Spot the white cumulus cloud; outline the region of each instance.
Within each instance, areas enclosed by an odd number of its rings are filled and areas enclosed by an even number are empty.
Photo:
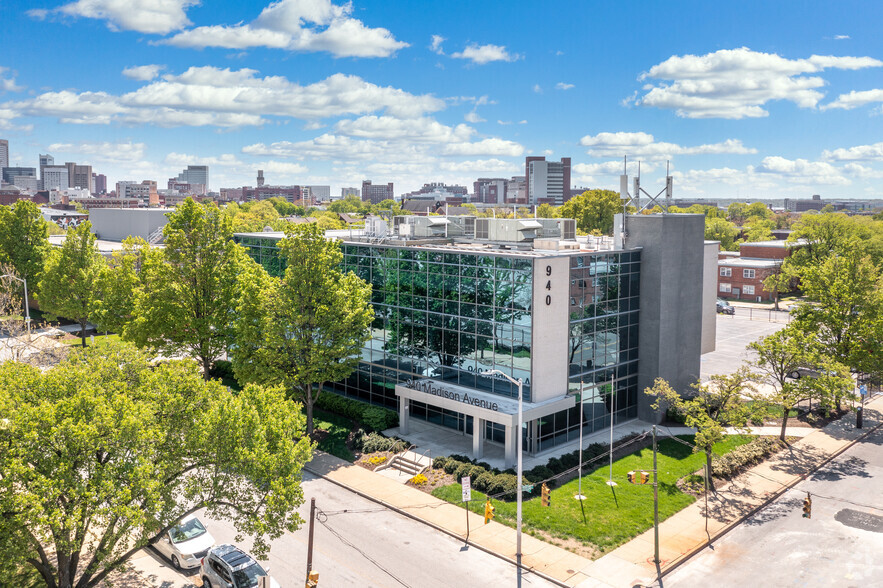
[[[140,81],[149,81],[157,77],[162,70],[166,67],[163,65],[151,64],[152,65],[133,66],[123,69],[122,74],[129,79]]]
[[[67,143],[55,143],[48,146],[49,151],[53,152],[70,153],[81,155],[88,155],[90,159],[105,162],[141,162],[145,156],[145,143],[127,141],[129,142],[95,142]]]
[[[815,108],[824,95],[820,90],[827,82],[817,74],[827,69],[855,70],[883,66],[883,62],[870,57],[826,56],[813,55],[804,59],[787,59],[776,54],[753,51],[746,47],[729,50],[722,50],[704,55],[673,56],[641,75],[638,80],[648,82],[644,87],[645,93],[628,100],[638,105],[675,110],[679,116],[689,118],[718,118],[737,119],[769,116],[763,106],[771,100],[788,100],[802,108]]]
[[[443,42],[447,39],[439,35],[432,35],[431,39],[431,43],[429,49],[433,52],[440,55],[444,55],[444,51],[442,47]]]
[[[555,86],[556,89],[561,90],[567,90],[571,89],[575,87],[575,85],[570,83],[558,82]]]
[[[512,62],[521,58],[519,54],[510,53],[504,46],[489,44],[484,45],[470,44],[460,52],[453,53],[450,57],[461,59],[466,59],[471,61],[476,64],[481,65],[496,61]]]
[[[661,159],[670,158],[676,155],[718,154],[752,154],[757,153],[757,149],[745,147],[739,139],[728,139],[722,142],[689,147],[666,142],[658,142],[652,134],[641,132],[603,132],[596,135],[587,135],[581,138],[580,144],[589,147],[588,154],[597,157],[620,157],[624,156],[654,159]]]
[[[337,5],[328,0],[279,0],[266,7],[253,22],[245,24],[202,26],[183,31],[162,42],[176,46],[194,48],[217,47],[240,49],[263,47],[303,52],[326,51],[337,57],[388,57],[409,44],[396,40],[390,31],[384,28],[370,28],[351,16],[353,8],[351,3]]]
[[[883,161],[883,142],[879,142],[874,144],[849,147],[823,151],[822,158],[829,161]]]
[[[110,30],[131,30],[143,33],[158,34],[166,34],[183,28],[191,24],[185,13],[188,8],[199,3],[199,0],[79,0],[52,10],[36,9],[28,11],[29,16],[41,20],[55,14],[94,19],[106,21]]]

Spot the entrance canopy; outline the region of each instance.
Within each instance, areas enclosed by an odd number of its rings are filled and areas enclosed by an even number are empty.
[[[395,393],[398,397],[417,401],[509,427],[517,426],[517,413],[518,403],[517,398],[511,398],[430,379],[419,379],[406,382],[395,386]],[[575,396],[564,396],[539,403],[523,402],[523,422],[528,422],[575,406]]]

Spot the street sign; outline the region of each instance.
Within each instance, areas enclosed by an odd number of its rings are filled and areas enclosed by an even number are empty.
[[[471,479],[469,476],[465,476],[461,479],[462,491],[462,501],[467,502],[471,500]]]
[[[530,493],[534,489],[534,485],[532,484],[526,484],[522,486],[522,491],[525,492]]]
[[[862,396],[866,396],[867,394],[867,388],[865,385],[861,385],[859,388],[860,393]]]

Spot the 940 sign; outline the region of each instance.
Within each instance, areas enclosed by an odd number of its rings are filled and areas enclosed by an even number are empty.
[[[547,278],[550,278],[552,274],[552,269],[551,265],[546,265],[545,271]],[[546,294],[545,298],[545,302],[547,306],[551,305],[552,299],[550,294]],[[552,287],[551,279],[548,279],[545,288],[547,291],[551,291]]]

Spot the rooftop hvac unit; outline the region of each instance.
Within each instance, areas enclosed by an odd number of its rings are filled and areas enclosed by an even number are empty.
[[[562,239],[567,240],[576,240],[576,221],[573,219],[561,219],[561,235]]]
[[[489,225],[491,219],[485,218],[476,218],[475,221],[475,238],[485,240],[489,239]]]

